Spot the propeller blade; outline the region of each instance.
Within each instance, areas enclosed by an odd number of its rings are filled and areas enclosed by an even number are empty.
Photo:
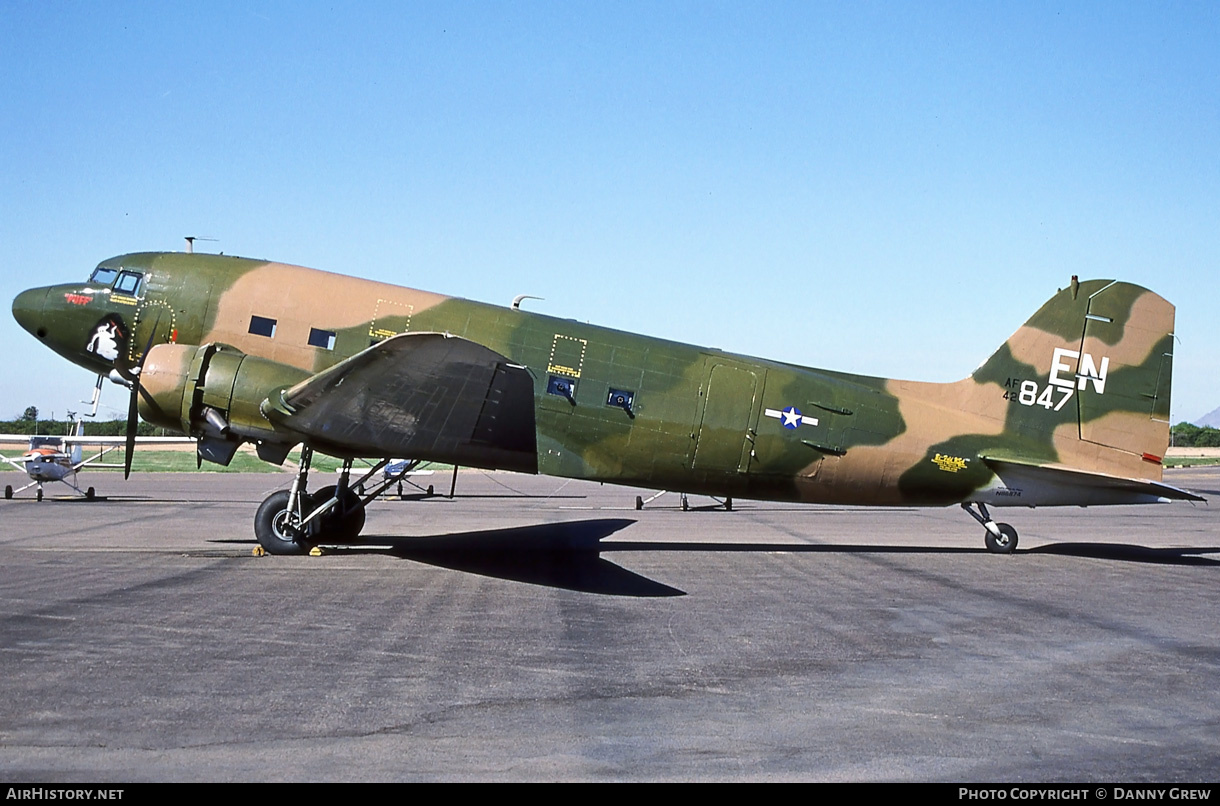
[[[120,349],[118,354],[113,362],[114,368],[121,378],[130,383],[136,382],[136,375],[133,371],[124,350]]]
[[[129,478],[134,453],[138,424],[138,403],[141,386],[140,380],[143,368],[156,335],[161,315],[159,311],[145,347],[141,355],[135,372],[131,374],[132,386],[126,428],[126,455],[124,463],[124,476],[125,480]],[[121,368],[120,374],[126,376]],[[115,367],[118,368],[118,360]]]
[[[126,434],[126,453],[124,463],[124,479],[129,479],[134,452],[138,422],[138,406],[139,380],[137,374],[129,401]]]

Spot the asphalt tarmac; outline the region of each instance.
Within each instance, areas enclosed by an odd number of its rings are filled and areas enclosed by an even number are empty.
[[[102,501],[26,500],[0,501],[0,779],[6,782],[550,780],[789,780],[1214,782],[1220,755],[1220,506],[1190,505],[993,511],[1020,531],[1019,551],[1007,557],[986,553],[981,528],[961,509],[868,509],[737,502],[731,512],[694,496],[686,513],[669,494],[636,512],[634,489],[467,470],[457,481],[457,495],[380,500],[370,507],[365,544],[315,557],[253,557],[252,515],[263,496],[291,482],[289,475],[88,474]],[[1220,498],[1220,469],[1166,471],[1166,481]],[[448,475],[415,478],[447,493]],[[0,484],[21,482],[21,474],[0,474]]]

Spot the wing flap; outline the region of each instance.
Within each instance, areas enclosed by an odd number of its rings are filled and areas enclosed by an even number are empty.
[[[533,380],[525,368],[511,363],[505,356],[469,340],[440,333],[408,333],[382,341],[264,401],[263,410],[271,419],[309,438],[310,445],[327,453],[353,457],[406,457],[537,473]]]

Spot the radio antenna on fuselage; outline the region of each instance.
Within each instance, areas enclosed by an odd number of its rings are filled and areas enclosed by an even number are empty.
[[[194,241],[209,241],[214,242],[219,239],[207,236],[185,236],[186,246],[186,254],[193,254]]]

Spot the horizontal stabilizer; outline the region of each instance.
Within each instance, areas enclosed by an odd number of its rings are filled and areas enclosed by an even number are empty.
[[[1206,501],[1204,497],[1183,489],[1147,479],[1127,478],[1073,468],[1060,465],[984,456],[983,460],[996,474],[1010,490],[1021,491],[1022,496],[1005,502],[1013,505],[1100,504],[1146,503],[1171,500]]]

